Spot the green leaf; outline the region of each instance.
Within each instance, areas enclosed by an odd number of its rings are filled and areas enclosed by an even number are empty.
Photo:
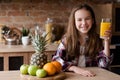
[[[22,36],[28,36],[30,32],[31,31],[27,28],[23,27],[22,30]]]

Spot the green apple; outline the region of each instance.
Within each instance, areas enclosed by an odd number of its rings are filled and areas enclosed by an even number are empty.
[[[28,71],[29,75],[36,76],[36,72],[39,68],[39,67],[35,65],[31,65],[28,67]]]
[[[29,65],[25,64],[24,64],[20,66],[20,73],[23,74],[28,74],[28,69]]]
[[[38,69],[36,72],[36,76],[40,78],[46,77],[47,76],[47,72],[43,69]]]

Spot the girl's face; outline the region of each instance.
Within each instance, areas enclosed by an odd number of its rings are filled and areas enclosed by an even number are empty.
[[[79,9],[81,10],[77,10],[75,13],[75,25],[77,29],[80,33],[81,34],[87,34],[90,29],[91,29],[93,22],[92,16],[91,16],[90,12],[84,9]]]

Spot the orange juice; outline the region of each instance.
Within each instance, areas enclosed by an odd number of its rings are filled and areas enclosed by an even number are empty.
[[[100,33],[100,38],[104,38],[105,36],[105,32],[106,30],[110,30],[110,27],[111,23],[109,22],[101,22]]]

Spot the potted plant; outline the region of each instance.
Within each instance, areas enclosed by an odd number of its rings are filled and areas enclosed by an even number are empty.
[[[27,28],[23,27],[22,30],[22,44],[24,45],[28,45],[29,43],[29,36],[30,30]]]

